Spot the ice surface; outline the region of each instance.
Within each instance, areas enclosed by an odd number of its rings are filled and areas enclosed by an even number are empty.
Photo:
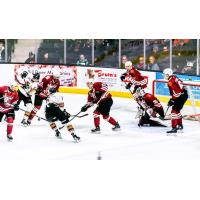
[[[29,127],[23,127],[19,125],[22,118],[23,112],[19,110],[16,114],[16,118],[13,132],[14,142],[7,142],[6,135],[6,123],[0,123],[0,159],[13,159],[49,160],[53,159],[64,160],[96,160],[100,152],[102,160],[110,160],[115,159],[120,160],[124,159],[128,160],[139,159],[192,159],[200,159],[200,130],[199,132],[200,122],[184,121],[184,133],[177,134],[177,137],[166,135],[166,130],[170,129],[170,121],[164,121],[169,127],[165,128],[159,127],[152,128],[146,127],[138,128],[137,121],[134,117],[136,114],[136,104],[133,99],[114,98],[114,103],[111,111],[111,115],[118,120],[121,126],[121,131],[115,132],[111,130],[112,126],[101,118],[101,135],[91,134],[90,129],[93,128],[93,119],[92,112],[94,108],[90,108],[89,112],[89,116],[79,119],[78,118],[73,120],[77,135],[81,137],[81,143],[74,143],[72,137],[66,130],[62,129],[62,141],[56,138],[53,131],[49,128],[48,123],[44,121],[39,121],[35,118],[31,126]],[[86,95],[70,94],[63,94],[67,111],[73,114],[78,113],[80,109],[86,102]],[[44,110],[42,108],[39,114],[43,116]]]

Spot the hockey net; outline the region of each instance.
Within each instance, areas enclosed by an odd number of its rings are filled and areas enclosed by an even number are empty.
[[[184,87],[187,89],[188,93],[188,99],[184,106],[182,111],[181,112],[184,119],[191,120],[200,121],[200,82],[184,82]],[[163,103],[167,103],[171,97],[169,93],[169,91],[166,80],[158,79],[160,80],[154,80],[153,82],[152,89],[152,93]],[[169,114],[168,117],[170,118]]]

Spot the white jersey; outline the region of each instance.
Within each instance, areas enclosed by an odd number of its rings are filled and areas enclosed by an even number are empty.
[[[53,104],[59,107],[60,107],[61,110],[64,109],[64,104],[63,97],[57,93],[52,93],[54,94],[50,94],[47,99],[46,101],[47,103],[47,107],[49,104]]]
[[[30,72],[24,79],[23,77],[22,79],[21,74],[18,74],[16,78],[17,78],[17,82],[19,83],[19,90],[23,95],[27,97],[30,96],[35,93],[35,92],[37,88],[38,84],[37,82],[33,82],[32,80],[33,76]]]

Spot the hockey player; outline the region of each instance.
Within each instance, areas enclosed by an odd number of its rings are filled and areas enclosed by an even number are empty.
[[[154,118],[159,117],[162,119],[164,118],[164,111],[162,106],[158,99],[153,95],[149,93],[147,93],[140,87],[136,89],[135,95],[135,99],[137,102],[139,106],[139,118],[140,118],[138,126],[159,126],[166,127],[158,121],[150,119],[150,118]]]
[[[183,81],[179,79],[176,75],[173,75],[173,71],[169,68],[168,68],[163,71],[164,77],[167,81],[168,79],[168,85],[171,97],[171,98],[168,103],[168,106],[172,106],[171,115],[171,122],[172,130],[166,132],[169,133],[177,133],[178,130],[182,130],[183,128],[182,120],[182,116],[180,112],[188,98],[187,90],[185,89],[183,85]]]
[[[16,79],[19,84],[19,88],[17,92],[18,92],[19,97],[18,106],[22,100],[25,106],[26,106],[26,110],[24,114],[24,116],[21,122],[23,126],[26,126],[26,122],[29,116],[33,106],[32,105],[32,101],[31,97],[36,91],[38,83],[39,78],[39,74],[34,74],[26,72],[28,71],[23,71],[23,73],[17,75],[16,78]]]
[[[49,92],[50,87],[51,88],[53,88],[57,91],[58,91],[60,84],[59,78],[60,74],[59,72],[55,71],[54,70],[53,75],[49,75],[45,76],[42,80],[38,85],[38,87],[35,96],[34,107],[30,114],[26,123],[27,126],[31,124],[32,119],[33,119],[37,112],[41,107],[44,99],[45,101],[50,93]]]
[[[141,75],[141,73],[133,66],[131,61],[127,61],[125,64],[125,67],[127,71],[125,72],[127,73],[122,74],[120,78],[124,83],[126,79],[128,79],[131,81],[126,85],[126,89],[131,89],[129,88],[133,87],[133,94],[134,94],[136,89],[139,87],[146,88],[147,86],[147,78]]]
[[[88,86],[90,90],[89,89],[88,96],[88,100],[87,104],[82,107],[80,111],[84,112],[89,108],[95,104],[97,105],[97,106],[93,113],[94,117],[94,122],[95,128],[90,131],[93,133],[100,133],[100,115],[102,115],[104,120],[108,121],[109,123],[113,125],[113,126],[112,130],[118,130],[120,127],[119,123],[113,118],[110,115],[110,110],[113,103],[112,96],[108,91],[108,87],[106,83],[98,82],[93,83],[92,79],[91,81],[90,79],[87,83]]]
[[[19,99],[17,91],[15,89],[15,85],[10,83],[8,86],[4,86],[0,87],[0,122],[5,114],[6,115],[7,125],[7,137],[8,141],[12,141],[13,139],[12,135],[13,124],[15,117],[15,110],[19,110],[19,106],[17,104],[18,99]]]
[[[75,131],[73,125],[71,124],[67,124],[69,121],[70,114],[66,112],[66,111],[64,108],[64,104],[62,96],[61,96],[57,93],[55,88],[50,88],[49,91],[50,95],[47,98],[47,103],[45,111],[45,116],[50,125],[50,126],[55,132],[56,137],[60,139],[62,138],[59,130],[56,125],[56,121],[60,121],[63,125],[66,125],[67,130],[70,132],[75,141],[79,141],[81,139],[73,132]]]

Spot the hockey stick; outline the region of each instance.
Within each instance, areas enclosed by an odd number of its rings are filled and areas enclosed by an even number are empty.
[[[46,119],[37,115],[35,115],[38,119],[38,120],[43,119],[41,120],[48,121]],[[27,111],[19,107],[19,110],[26,112]]]
[[[164,119],[166,115],[170,107],[171,106],[168,106],[165,112],[164,117]]]
[[[81,115],[75,117],[80,118],[90,115],[88,113]],[[76,115],[71,115],[73,117]]]
[[[72,119],[70,119],[67,123],[71,122],[74,118],[78,117],[78,115],[83,111],[79,111],[77,114],[72,117]],[[63,126],[59,127],[59,130],[63,129],[65,126],[64,124]]]

